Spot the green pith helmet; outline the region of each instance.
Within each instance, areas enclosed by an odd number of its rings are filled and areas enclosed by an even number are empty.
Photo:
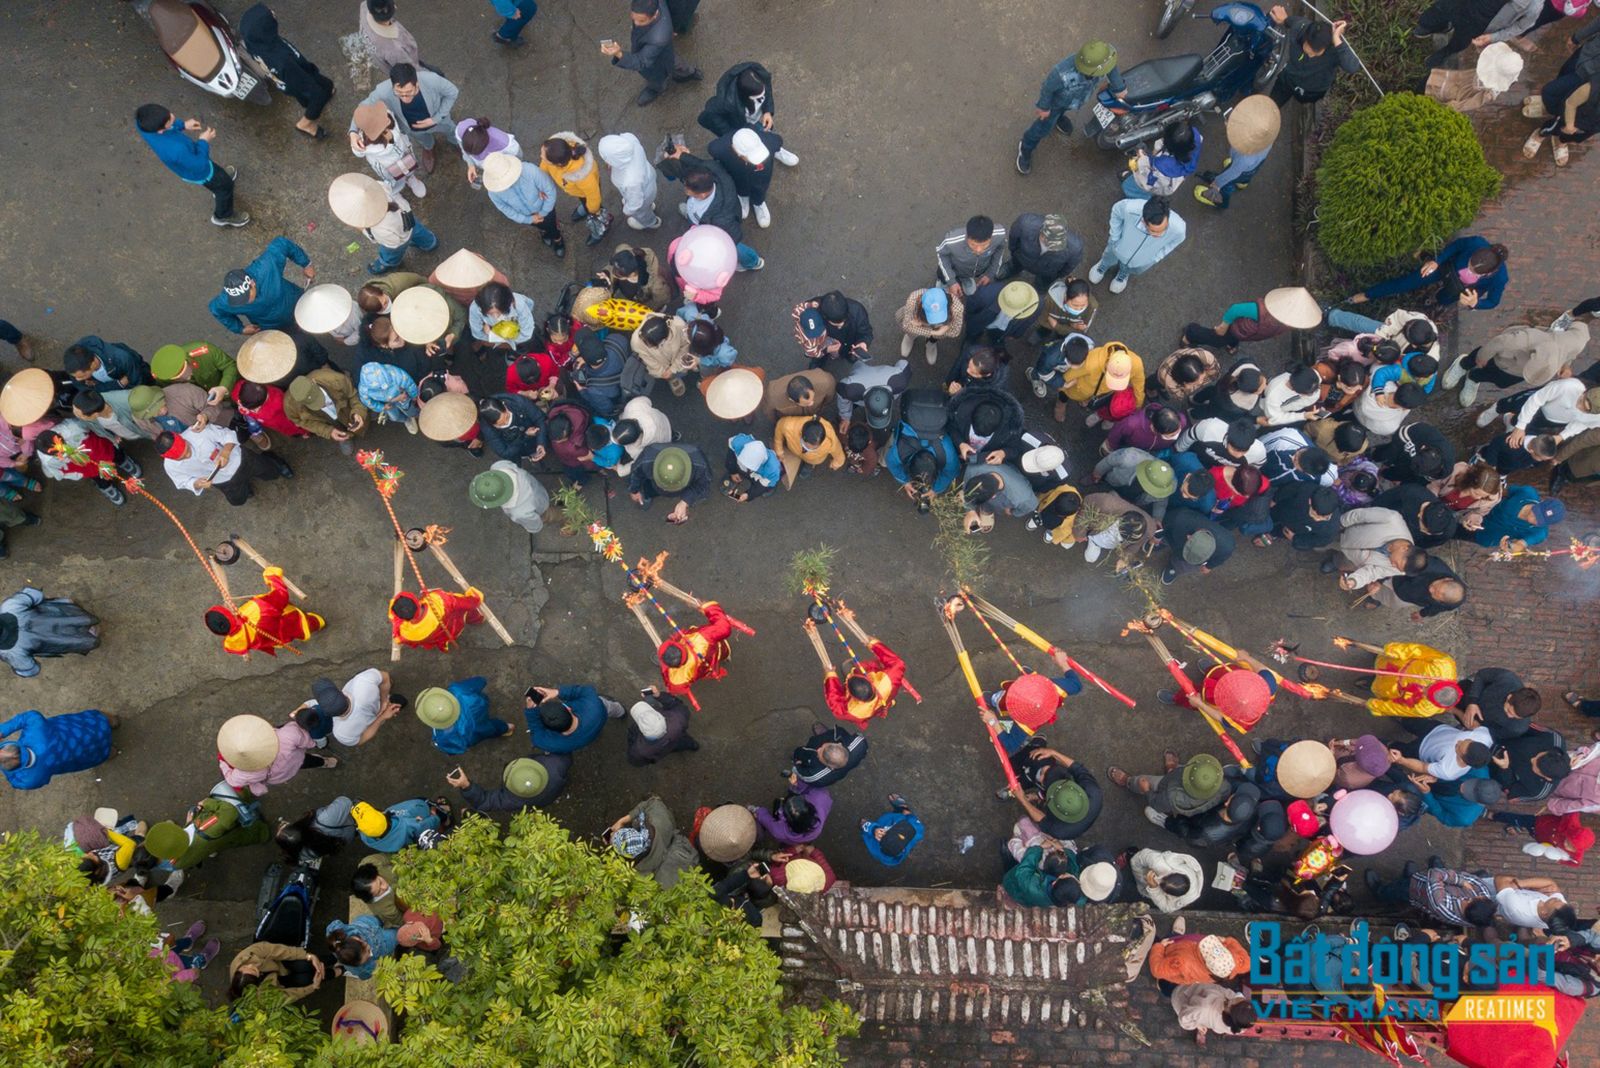
[[[1117,65],[1117,53],[1114,47],[1103,41],[1092,41],[1082,47],[1075,57],[1075,67],[1083,75],[1096,78],[1104,76]]]

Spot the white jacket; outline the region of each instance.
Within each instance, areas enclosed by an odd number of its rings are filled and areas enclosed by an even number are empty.
[[[632,466],[642,452],[651,445],[669,443],[672,439],[672,430],[668,417],[653,405],[647,396],[639,396],[628,401],[618,416],[618,420],[633,420],[639,423],[642,435],[635,441],[624,447],[625,458],[617,464],[615,470],[618,476],[626,477],[630,474]]]
[[[1382,581],[1404,573],[1393,565],[1388,554],[1388,546],[1395,541],[1415,542],[1401,514],[1389,508],[1370,507],[1348,510],[1339,518],[1342,529],[1338,548],[1357,568],[1349,575],[1356,588],[1375,581]]]
[[[657,198],[657,178],[639,139],[632,133],[603,135],[597,143],[597,153],[611,168],[610,179],[622,196],[623,210],[626,215],[635,215],[652,208]]]

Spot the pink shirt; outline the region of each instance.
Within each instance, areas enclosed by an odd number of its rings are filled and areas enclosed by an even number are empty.
[[[37,440],[43,433],[57,426],[57,420],[47,417],[24,426],[19,431],[14,430],[4,418],[0,416],[0,461],[14,461],[16,457],[31,458],[35,450]]]
[[[307,752],[315,746],[307,732],[297,723],[291,721],[277,728],[278,753],[269,767],[258,771],[241,771],[219,758],[219,764],[225,781],[236,789],[248,788],[254,796],[258,797],[267,792],[268,784],[281,784],[293,778],[302,767]]]
[[[1600,760],[1578,767],[1558,783],[1548,802],[1548,810],[1558,816],[1573,813],[1600,811]],[[1591,751],[1592,746],[1578,749],[1572,753],[1573,762],[1578,763]]]

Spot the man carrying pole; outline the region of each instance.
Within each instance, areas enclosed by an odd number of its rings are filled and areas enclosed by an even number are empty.
[[[464,593],[457,594],[446,590],[425,588],[418,593],[403,591],[392,598],[388,609],[392,639],[407,647],[436,649],[449,652],[467,625],[484,623],[483,594],[475,588],[468,586]]]
[[[204,616],[207,629],[223,639],[223,650],[235,655],[246,656],[252,651],[262,651],[274,657],[279,647],[292,647],[293,642],[306,640],[326,625],[322,616],[304,611],[291,603],[289,587],[280,568],[266,567],[262,574],[268,592],[253,596],[233,608],[220,604],[209,607]]]
[[[920,696],[905,682],[906,666],[904,660],[883,642],[867,635],[856,626],[854,612],[841,603],[836,613],[868,648],[872,656],[855,660],[847,675],[842,678],[833,664],[817,630],[816,620],[809,614],[803,625],[823,666],[825,703],[836,718],[863,726],[875,717],[885,715],[894,704],[900,690],[904,688],[920,702]]]

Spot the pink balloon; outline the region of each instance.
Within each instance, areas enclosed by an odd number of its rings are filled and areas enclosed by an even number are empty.
[[[1335,803],[1330,813],[1330,829],[1339,842],[1351,853],[1359,855],[1373,855],[1381,852],[1393,842],[1399,830],[1398,816],[1393,805],[1384,794],[1371,790],[1356,790],[1346,794]]]
[[[700,290],[721,290],[736,272],[738,260],[735,244],[729,235],[718,227],[706,225],[698,225],[689,229],[676,243],[673,261],[675,272],[687,285]]]

